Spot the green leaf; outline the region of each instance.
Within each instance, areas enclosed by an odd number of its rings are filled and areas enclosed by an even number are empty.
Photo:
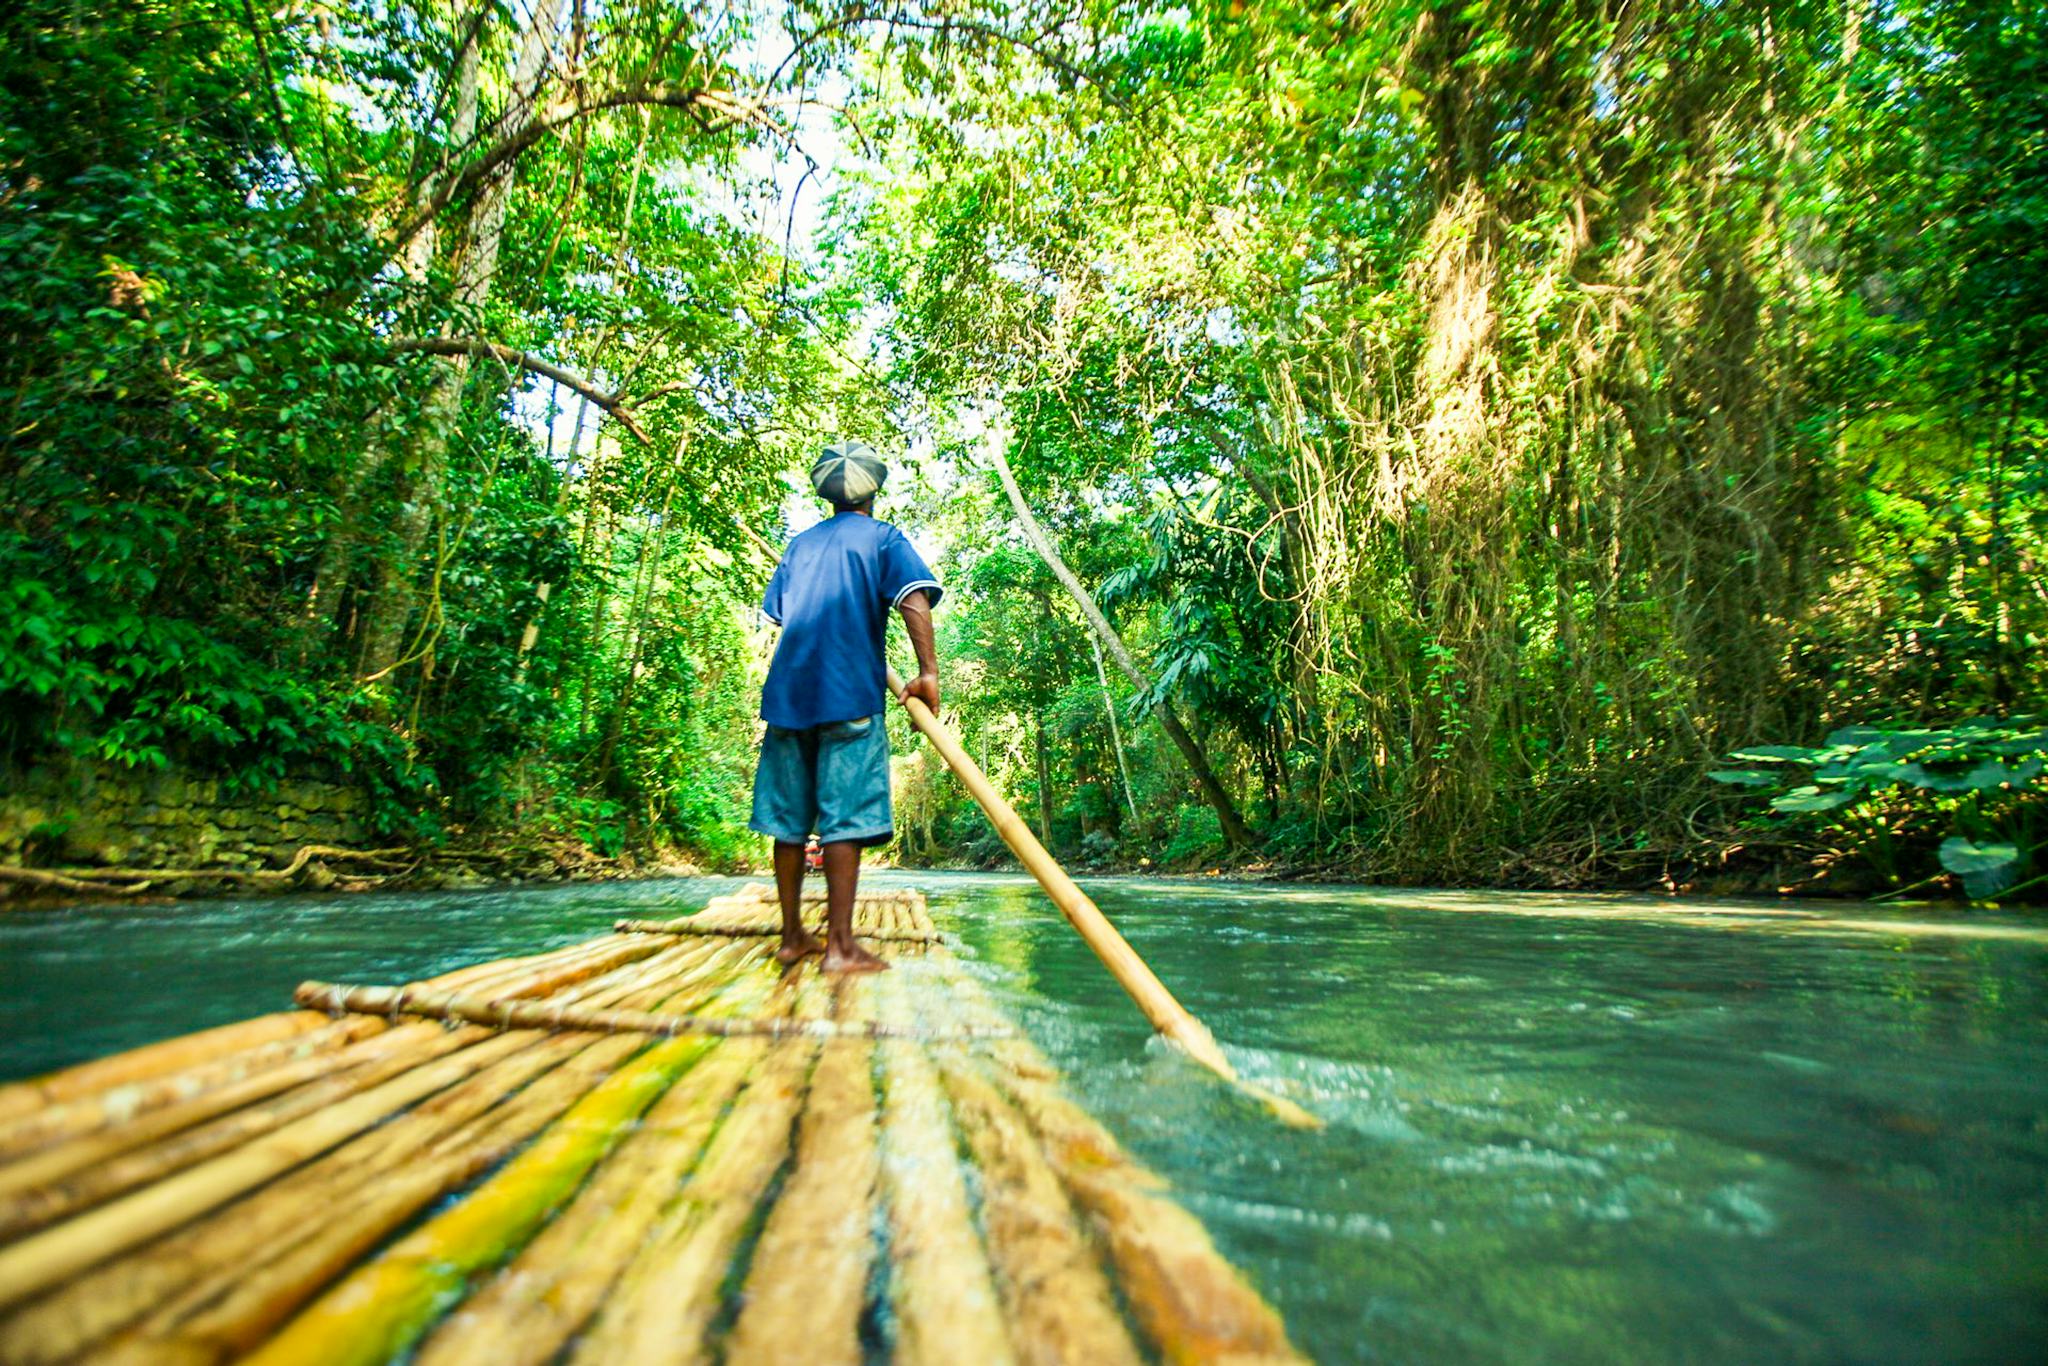
[[[1783,745],[1772,745],[1744,749],[1735,752],[1731,757],[1737,760],[1752,762],[1781,763],[1791,762],[1808,763],[1818,758],[1823,751],[1806,747]]]
[[[1715,781],[1728,784],[1747,786],[1762,786],[1775,785],[1779,780],[1769,774],[1755,770],[1719,770],[1708,773],[1709,778]]]
[[[1944,868],[1953,873],[1962,874],[1990,872],[2005,868],[2017,862],[2019,855],[2017,845],[2010,843],[1978,844],[1961,837],[1949,837],[1940,845],[1939,858]]]
[[[1960,837],[1949,837],[1940,845],[1939,858],[1943,867],[1961,879],[1965,893],[1974,900],[1984,900],[2011,886],[2018,876],[2020,865],[2020,849],[2013,843],[1978,844]]]
[[[1843,791],[1824,792],[1816,786],[1807,786],[1773,799],[1771,804],[1774,810],[1790,813],[1817,812],[1835,809],[1857,800],[1861,794]]]

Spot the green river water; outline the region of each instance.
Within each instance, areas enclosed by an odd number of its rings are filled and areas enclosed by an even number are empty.
[[[1109,879],[1087,884],[1104,909],[1248,1072],[1326,1116],[1324,1132],[1286,1131],[1156,1043],[1123,994],[1025,878],[995,875],[870,874],[873,883],[922,886],[967,963],[1014,1011],[1093,1111],[1174,1189],[1286,1317],[1296,1342],[1324,1362],[2031,1362],[2048,1358],[2048,939],[2025,920],[1972,917],[1958,936],[1896,912],[1820,908],[1810,920],[1674,915],[1641,903]],[[300,979],[395,982],[603,933],[615,917],[691,910],[733,880],[701,879],[419,895],[255,898],[168,906],[86,908],[0,917],[0,1080],[283,1006]]]

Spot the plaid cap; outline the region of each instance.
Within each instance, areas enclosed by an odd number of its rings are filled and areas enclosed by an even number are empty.
[[[848,505],[864,502],[880,491],[887,478],[887,467],[871,447],[861,441],[848,441],[827,446],[811,469],[811,481],[819,496],[835,504]]]

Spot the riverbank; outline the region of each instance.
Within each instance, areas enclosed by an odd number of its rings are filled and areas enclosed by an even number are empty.
[[[303,845],[273,867],[230,866],[0,866],[0,911],[42,909],[76,903],[116,900],[155,903],[246,894],[398,892],[416,892],[701,876],[703,868],[675,846],[659,845],[609,855],[572,836],[530,835],[516,839],[435,846],[363,848]]]
[[[767,859],[708,859],[674,842],[641,840],[611,853],[578,836],[557,831],[456,829],[447,844],[295,844],[268,850],[244,845],[222,862],[50,863],[42,867],[0,862],[0,912],[96,901],[158,902],[240,895],[309,892],[421,892],[720,875],[768,876]],[[1959,890],[1935,885],[1900,890],[1865,872],[1827,866],[1816,849],[1780,842],[1769,846],[1736,845],[1690,857],[1637,858],[1610,866],[1603,877],[1586,868],[1552,869],[1546,878],[1533,866],[1497,881],[1450,879],[1420,883],[1447,890],[1641,896],[1666,901],[1709,901],[1722,898],[1833,902],[1891,897],[1910,889],[1917,903],[1969,907]],[[1070,859],[1067,866],[1076,876],[1156,879],[1167,883],[1219,881],[1306,886],[1412,888],[1418,883],[1375,874],[1371,861],[1300,861],[1254,855],[1166,867],[1145,856],[1132,861]],[[1017,864],[923,859],[898,863],[886,851],[868,856],[867,868],[939,873],[1016,872]]]
[[[768,864],[735,862],[709,870],[677,846],[664,845],[607,854],[572,836],[524,836],[516,843],[354,849],[304,845],[275,867],[0,867],[0,913],[115,901],[155,904],[257,894],[415,892],[482,890],[579,883],[634,882],[707,875],[768,877]],[[1562,885],[1431,883],[1446,893],[1500,893],[1594,898],[1629,897],[1665,902],[1703,903],[1726,899],[1821,903],[1867,900],[1882,889],[1828,885],[1810,876],[1794,883],[1763,874],[1706,879],[1590,884],[1580,879]],[[1376,878],[1352,865],[1285,863],[1253,859],[1189,869],[1162,868],[1145,859],[1133,864],[1073,864],[1077,877],[1138,879],[1166,884],[1232,883],[1410,891],[1414,885]],[[932,862],[900,863],[870,858],[866,870],[918,874],[1019,873],[1016,863],[978,864]],[[1905,905],[1968,909],[1967,899],[1923,894]]]

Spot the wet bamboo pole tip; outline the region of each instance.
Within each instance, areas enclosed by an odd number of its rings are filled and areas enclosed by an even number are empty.
[[[1240,1077],[1208,1029],[1185,1008],[1033,834],[952,734],[921,699],[910,696],[900,675],[888,669],[887,685],[918,727],[978,802],[1005,842],[1159,1032],[1194,1059],[1293,1127],[1321,1128],[1321,1120],[1302,1107]]]

